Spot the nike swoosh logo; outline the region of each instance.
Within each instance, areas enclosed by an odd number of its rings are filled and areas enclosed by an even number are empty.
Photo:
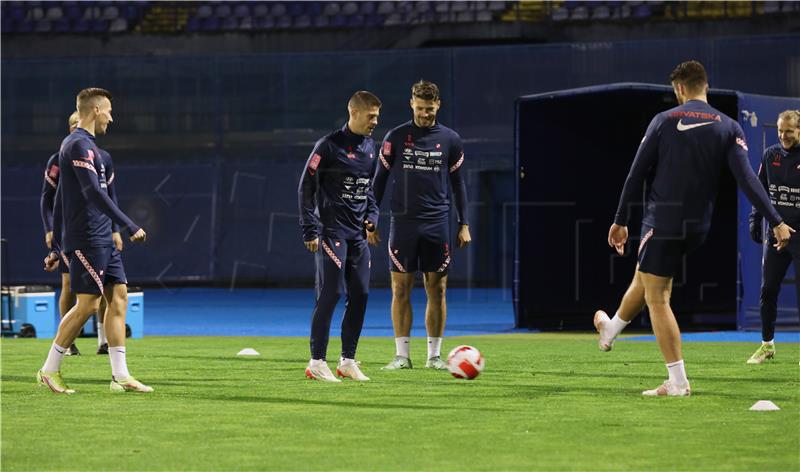
[[[681,119],[677,124],[677,129],[680,131],[684,131],[703,126],[715,123],[713,121],[709,122],[704,122],[687,125],[683,124]]]

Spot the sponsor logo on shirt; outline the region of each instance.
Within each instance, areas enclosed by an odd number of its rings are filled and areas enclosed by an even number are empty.
[[[383,144],[382,155],[385,156],[391,156],[392,150],[392,146],[391,142],[387,140]]]
[[[688,111],[675,111],[670,113],[669,118],[690,118],[710,120],[721,122],[721,117],[717,114],[700,112]]]

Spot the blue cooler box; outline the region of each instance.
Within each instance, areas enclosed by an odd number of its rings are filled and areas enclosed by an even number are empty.
[[[35,336],[39,338],[53,338],[57,332],[58,320],[55,293],[51,286],[13,286],[5,289],[7,297],[4,303],[8,302],[8,310],[3,310],[3,331],[17,334],[21,332],[23,325],[30,324],[35,331]]]
[[[140,289],[136,289],[128,293],[128,301],[126,319],[126,324],[130,329],[132,338],[139,338],[143,337],[144,326],[143,319],[144,306],[143,293]],[[96,336],[96,320],[95,316],[91,316],[87,321],[84,327],[84,335],[92,334]]]

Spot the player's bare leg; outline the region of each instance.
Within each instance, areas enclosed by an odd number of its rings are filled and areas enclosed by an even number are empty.
[[[399,369],[412,368],[409,349],[411,328],[413,320],[413,316],[410,298],[414,282],[414,273],[407,273],[391,272],[392,298],[391,308],[396,347],[396,354],[394,360],[382,369],[389,370],[395,370]]]
[[[60,368],[64,356],[90,315],[97,310],[100,295],[90,294],[78,294],[76,303],[64,316],[59,324],[58,331],[42,368],[37,374],[37,381],[42,385],[46,386],[55,393],[74,393],[74,391],[68,388],[61,377]]]
[[[105,324],[109,345],[109,354],[112,370],[112,379],[110,387],[112,392],[131,392],[150,393],[153,389],[139,382],[131,376],[127,368],[125,338],[125,323],[128,299],[127,284],[118,283],[105,288],[105,296],[108,306],[105,317]]]
[[[609,318],[605,311],[599,309],[594,315],[594,324],[599,334],[598,347],[603,351],[610,351],[613,347],[614,342],[616,338],[624,329],[642,310],[645,306],[645,289],[640,276],[638,265],[632,281],[625,293],[620,303],[618,310],[613,318]]]
[[[427,296],[426,315],[426,328],[428,339],[428,360],[425,367],[440,369],[446,369],[447,365],[440,357],[441,346],[446,320],[447,313],[446,302],[446,295],[447,275],[435,272],[427,272],[423,274],[424,283]]]
[[[69,273],[62,273],[61,276],[62,281],[61,286],[61,292],[59,298],[59,314],[62,319],[75,304],[76,303],[75,294],[72,292],[70,282],[70,277]],[[77,347],[73,342],[69,347],[69,349],[66,355],[81,355]]]
[[[105,316],[108,309],[108,304],[107,302],[108,296],[101,299],[98,311],[96,315],[97,325],[97,336],[98,344],[97,355],[108,355],[108,342],[105,330]],[[107,288],[106,292],[108,292]]]
[[[663,355],[669,374],[669,379],[656,389],[644,391],[643,395],[654,396],[688,396],[691,392],[688,380],[686,376],[682,355],[682,347],[679,327],[670,305],[672,278],[653,275],[654,274],[640,273],[641,279],[645,288],[645,297],[655,335],[660,349]]]

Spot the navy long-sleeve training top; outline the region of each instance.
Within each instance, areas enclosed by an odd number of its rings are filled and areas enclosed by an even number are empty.
[[[772,204],[786,223],[796,229],[800,223],[800,145],[796,145],[787,151],[779,143],[769,147],[764,151],[758,173],[759,180],[768,193]],[[760,223],[763,215],[754,206],[751,211],[750,220]]]
[[[94,136],[79,127],[63,140],[59,154],[60,181],[56,198],[53,221],[54,241],[57,247],[67,252],[90,247],[107,247],[112,245],[112,221],[132,234],[140,228],[121,211],[109,195],[108,188],[108,177],[114,176],[107,171],[106,160],[111,158],[95,145]]]
[[[631,205],[640,203],[642,186],[647,180],[643,223],[661,230],[673,232],[707,232],[710,226],[721,171],[725,164],[729,167],[743,193],[774,226],[781,222],[781,217],[771,205],[764,189],[760,184],[747,158],[747,145],[740,125],[705,102],[698,100],[690,100],[684,104],[656,115],[650,123],[633,162],[622,192],[614,222],[620,225],[627,226]]]
[[[463,174],[464,154],[460,136],[453,130],[438,123],[429,128],[417,127],[412,120],[389,131],[384,139],[374,184],[376,201],[380,204],[391,175],[393,183],[391,206],[392,218],[404,220],[438,220],[448,218],[451,205],[448,189],[452,188],[458,224],[468,224],[466,187]]]
[[[365,220],[377,225],[378,209],[373,193],[372,182],[377,160],[374,140],[370,137],[355,134],[346,126],[321,138],[316,144],[305,165],[298,188],[298,201],[301,227],[304,241],[310,241],[322,235],[335,239],[358,240],[364,238]]]

